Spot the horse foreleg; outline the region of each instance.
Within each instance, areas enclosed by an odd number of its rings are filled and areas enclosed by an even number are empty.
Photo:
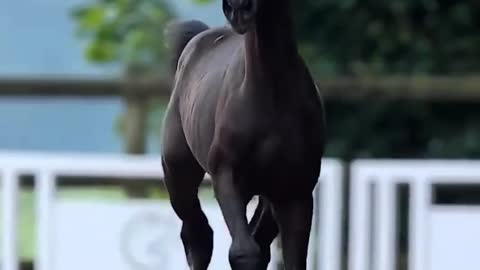
[[[193,166],[184,167],[187,162],[183,161],[181,166],[172,162],[163,161],[165,173],[165,181],[170,197],[170,201],[176,214],[182,221],[181,238],[184,246],[186,257],[191,270],[207,270],[209,264],[211,259],[213,248],[213,232],[204,213],[201,208],[200,202],[197,195],[199,185],[203,177],[203,173],[198,166]]]
[[[274,212],[279,225],[282,245],[283,256],[286,270],[306,270],[309,239],[311,229],[313,210],[313,197],[309,195],[309,197],[302,199],[291,200],[279,203],[273,202]]]
[[[229,252],[229,259],[232,270],[262,270],[261,249],[251,234],[246,216],[246,194],[243,194],[238,185],[232,170],[230,169],[222,169],[213,177],[215,194],[232,239],[232,243]]]
[[[171,204],[175,212],[182,222],[181,236],[187,260],[191,270],[207,270],[209,264],[212,256],[213,246],[213,231],[210,226],[207,218],[202,210],[198,196],[199,187],[206,173],[197,161],[187,143],[178,112],[178,104],[172,101],[167,109],[164,126],[164,133],[162,139],[162,163],[165,174],[165,182],[170,198]]]

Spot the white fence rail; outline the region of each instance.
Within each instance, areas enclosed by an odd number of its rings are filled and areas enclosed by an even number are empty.
[[[55,229],[56,179],[61,176],[110,177],[130,179],[137,178],[163,178],[163,171],[158,157],[115,155],[52,154],[44,153],[30,153],[0,152],[0,169],[2,189],[2,249],[1,270],[18,270],[18,228],[19,174],[32,174],[35,178],[36,210],[36,255],[34,262],[36,270],[53,270],[55,255],[53,241]],[[314,229],[309,265],[309,269],[339,270],[341,258],[341,223],[343,167],[341,163],[335,160],[324,160],[318,188],[315,196],[319,206],[315,212]]]

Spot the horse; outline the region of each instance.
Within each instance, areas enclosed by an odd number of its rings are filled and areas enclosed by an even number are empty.
[[[222,0],[222,10],[228,22],[224,27],[211,28],[197,20],[172,22],[166,29],[166,38],[172,54],[172,91],[163,122],[161,159],[165,174],[165,183],[173,209],[182,223],[180,235],[189,267],[193,270],[206,270],[211,260],[213,247],[213,232],[201,207],[197,193],[206,173],[211,176],[214,193],[232,240],[228,254],[229,264],[233,270],[253,270],[266,269],[271,258],[270,245],[280,235],[285,269],[290,270],[305,270],[313,211],[313,191],[318,181],[325,144],[325,114],[322,98],[303,59],[298,52],[289,0]],[[259,203],[249,223],[246,215],[246,206],[254,196],[258,196]]]

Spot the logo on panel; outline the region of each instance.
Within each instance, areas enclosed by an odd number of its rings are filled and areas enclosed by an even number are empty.
[[[163,214],[159,211],[157,212],[145,212],[134,216],[127,222],[122,231],[121,248],[122,254],[132,269],[139,270],[149,270],[168,269],[169,265],[169,248],[178,241],[178,226],[173,216]]]

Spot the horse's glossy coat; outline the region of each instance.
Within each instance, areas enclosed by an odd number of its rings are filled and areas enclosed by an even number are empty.
[[[196,21],[177,23],[169,31],[176,50],[175,61],[179,58],[174,81],[174,87],[165,118],[162,155],[168,189],[172,205],[183,224],[181,235],[190,267],[195,270],[206,270],[211,258],[213,242],[212,231],[198,201],[197,191],[206,171],[213,177],[215,194],[232,237],[232,245],[230,251],[230,263],[233,270],[247,270],[266,269],[270,258],[270,245],[279,232],[282,239],[286,270],[305,269],[313,207],[312,193],[320,173],[320,166],[325,144],[323,107],[315,85],[302,59],[299,55],[293,33],[288,0],[224,0],[224,12],[235,30],[227,27],[211,29]],[[248,223],[245,215],[246,205],[254,195],[260,195],[260,203],[252,220]]]

